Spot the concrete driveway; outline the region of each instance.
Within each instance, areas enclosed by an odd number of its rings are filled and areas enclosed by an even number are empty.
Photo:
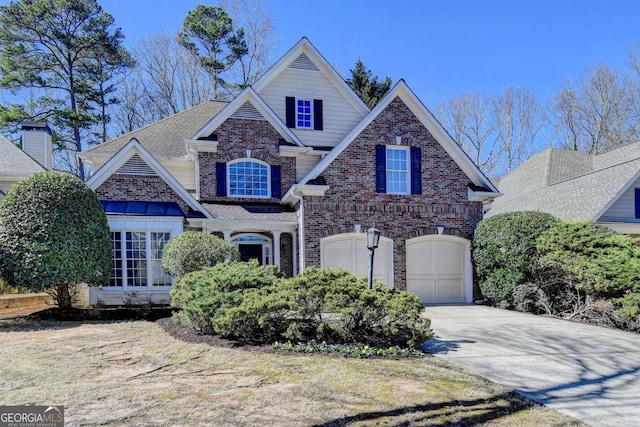
[[[431,318],[435,337],[426,344],[427,350],[437,356],[510,388],[517,392],[593,426],[640,426],[640,334],[630,333],[555,319],[473,305],[457,306],[426,306],[427,317]]]

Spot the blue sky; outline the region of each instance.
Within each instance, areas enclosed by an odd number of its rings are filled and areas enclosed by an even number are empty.
[[[531,1],[451,0],[333,0],[315,1],[267,0],[278,42],[273,57],[278,58],[303,36],[307,36],[343,76],[347,76],[358,57],[379,76],[391,76],[394,82],[403,77],[421,99],[431,108],[440,100],[467,93],[479,92],[490,97],[511,85],[532,89],[541,102],[549,99],[560,84],[569,79],[579,79],[584,73],[585,67],[604,62],[613,67],[622,68],[626,66],[628,49],[634,40],[640,41],[640,2],[631,0],[594,1],[590,0],[535,0]],[[170,33],[178,31],[188,11],[205,2],[193,0],[99,0],[105,11],[111,13],[127,37],[125,45],[132,47],[138,39],[164,31]]]
[[[590,0],[540,0],[530,1],[430,0],[418,1],[340,0],[308,1],[270,0],[268,4],[278,41],[275,57],[279,57],[303,36],[307,36],[343,76],[347,76],[358,57],[378,75],[404,79],[427,105],[434,106],[436,101],[475,91],[491,97],[510,85],[531,88],[541,101],[547,100],[566,79],[579,79],[584,73],[585,67],[604,62],[613,67],[626,67],[628,49],[634,40],[640,41],[640,2],[629,0],[594,1]],[[188,12],[202,2],[187,0],[101,0],[102,7],[113,15],[127,37],[126,44],[131,47],[139,38],[162,31],[175,32]]]

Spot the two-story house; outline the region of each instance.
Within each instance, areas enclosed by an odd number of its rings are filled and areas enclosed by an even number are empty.
[[[93,290],[92,301],[113,304],[132,298],[155,301],[166,299],[173,280],[162,272],[160,265],[162,247],[170,238],[189,228],[213,233],[236,245],[244,259],[257,258],[262,264],[273,264],[292,277],[310,266],[345,268],[359,275],[367,274],[368,254],[364,230],[374,226],[383,232],[375,257],[374,278],[389,286],[417,292],[425,302],[462,302],[474,299],[469,239],[482,216],[482,202],[499,192],[457,145],[402,79],[373,110],[369,109],[307,39],[303,37],[252,86],[247,88],[229,103],[209,101],[83,152],[80,157],[94,169],[87,183],[101,198],[112,231],[114,267],[111,286]]]

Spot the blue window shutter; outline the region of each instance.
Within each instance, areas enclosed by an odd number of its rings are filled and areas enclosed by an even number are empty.
[[[376,192],[381,193],[386,193],[386,145],[376,145]]]
[[[640,218],[640,188],[636,188],[635,191],[635,216],[636,218]]]
[[[322,100],[314,99],[313,102],[314,125],[314,130],[323,130],[323,102]]]
[[[271,197],[280,198],[281,196],[281,166],[277,165],[271,165]]]
[[[226,172],[226,163],[222,162],[216,162],[216,193],[218,197],[227,197]]]
[[[296,112],[295,97],[286,97],[286,126],[290,128],[296,128],[295,118],[296,120]]]
[[[411,194],[416,195],[422,194],[421,167],[421,147],[410,147],[411,173]]]

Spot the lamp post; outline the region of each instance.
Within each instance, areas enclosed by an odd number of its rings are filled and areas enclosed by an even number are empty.
[[[372,289],[373,283],[373,267],[374,253],[378,246],[381,232],[379,229],[373,228],[369,228],[366,233],[367,237],[367,247],[370,252],[369,266],[368,273],[368,289]]]

